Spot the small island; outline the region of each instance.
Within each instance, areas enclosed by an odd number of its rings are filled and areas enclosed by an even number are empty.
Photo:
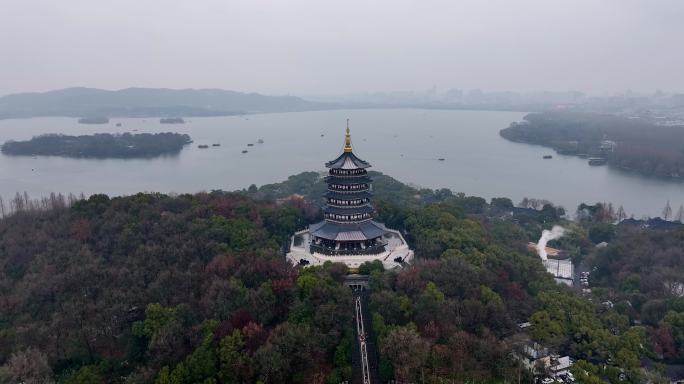
[[[80,124],[108,124],[109,122],[109,118],[105,117],[83,117],[78,120],[79,125]]]
[[[175,117],[171,118],[161,118],[160,121],[161,124],[184,124],[185,122],[183,118],[178,117]]]
[[[18,156],[57,156],[79,158],[145,158],[177,154],[186,145],[192,142],[190,135],[168,132],[151,134],[147,133],[139,134],[133,134],[129,133],[117,134],[102,133],[91,135],[73,136],[57,134],[49,134],[34,137],[27,141],[9,141],[4,143],[0,149],[3,154]]]

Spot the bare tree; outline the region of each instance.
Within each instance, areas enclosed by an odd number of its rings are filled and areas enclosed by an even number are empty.
[[[15,383],[38,384],[47,384],[54,383],[53,377],[53,373],[49,365],[45,354],[36,349],[30,348],[25,351],[14,353],[9,359],[6,364],[0,367],[0,382]]]
[[[538,199],[534,198],[529,200],[529,206],[534,209],[537,210],[540,208],[541,204],[541,203]]]
[[[627,218],[628,217],[622,205],[619,206],[617,213],[617,221],[619,222]]]
[[[669,220],[669,219],[672,215],[672,208],[671,208],[669,200],[668,200],[664,208],[662,213],[664,221],[665,220]]]
[[[608,221],[612,222],[616,221],[617,216],[616,215],[614,207],[612,203],[608,203],[607,208],[607,212],[606,214],[608,218]]]
[[[684,205],[680,204],[680,206],[675,217],[675,220],[680,222],[684,222]]]
[[[0,218],[4,218],[5,216],[5,209],[4,202],[1,196],[0,197]]]

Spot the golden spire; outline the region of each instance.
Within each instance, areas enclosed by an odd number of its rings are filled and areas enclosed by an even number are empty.
[[[349,119],[347,119],[347,123],[345,139],[344,152],[352,152],[352,148],[350,131],[349,126]]]

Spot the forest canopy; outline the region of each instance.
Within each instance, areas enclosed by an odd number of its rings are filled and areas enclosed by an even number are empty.
[[[275,191],[316,190],[317,174],[301,174],[287,182],[235,193],[215,192],[176,196],[142,193],[126,197],[100,195],[41,208],[25,202],[9,216],[0,220],[0,382],[119,383],[338,383],[351,379],[354,338],[351,319],[352,293],[342,282],[349,270],[341,263],[301,269],[287,265],[281,249],[293,232],[320,219],[319,207],[300,197],[268,198]],[[381,379],[409,382],[503,382],[512,378],[532,379],[512,356],[511,334],[517,334],[519,322],[533,323],[529,336],[559,353],[572,355],[585,382],[640,383],[646,376],[660,378],[658,371],[642,371],[640,358],[667,365],[682,359],[684,307],[679,302],[682,232],[616,226],[608,247],[597,249],[588,234],[595,222],[567,223],[545,204],[546,212],[512,207],[511,201],[501,198],[491,201],[443,191],[416,190],[404,185],[398,192],[381,197],[376,203],[379,219],[402,231],[416,253],[416,263],[401,270],[385,271],[372,264],[360,269],[370,277],[369,313],[372,318],[372,336],[378,344]],[[558,223],[571,227],[572,234],[558,243],[596,270],[594,294],[588,298],[554,282],[536,255],[527,250],[526,243],[537,239],[541,230]],[[639,262],[656,266],[653,272],[638,279]],[[641,245],[630,243],[627,231],[635,231]],[[666,281],[670,289],[663,289],[656,280]]]

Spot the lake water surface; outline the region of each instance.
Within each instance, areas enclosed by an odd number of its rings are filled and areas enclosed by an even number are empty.
[[[44,118],[0,120],[0,141],[29,139],[33,136],[46,133],[85,134],[104,132],[187,132],[195,142],[176,156],[147,159],[72,159],[56,157],[15,157],[0,155],[0,196],[6,199],[25,191],[34,198],[53,192],[122,195],[143,191],[174,192],[193,192],[216,189],[232,190],[281,181],[293,174],[308,170],[324,170],[324,162],[334,158],[341,152],[346,118],[350,118],[355,153],[372,164],[373,168],[401,181],[432,188],[449,188],[454,191],[488,198],[505,196],[517,203],[524,197],[546,198],[573,211],[580,202],[611,202],[637,217],[659,215],[668,199],[675,211],[684,200],[684,183],[646,178],[603,167],[589,167],[585,159],[559,155],[543,147],[509,142],[499,136],[498,131],[513,121],[520,121],[525,113],[489,111],[452,111],[409,109],[380,109],[376,110],[342,110],[202,118],[190,118],[185,125],[162,125],[155,119],[112,119],[108,125],[82,125],[72,118]],[[196,145],[220,143],[220,147],[199,150]],[[544,154],[553,154],[553,160],[542,160]]]

